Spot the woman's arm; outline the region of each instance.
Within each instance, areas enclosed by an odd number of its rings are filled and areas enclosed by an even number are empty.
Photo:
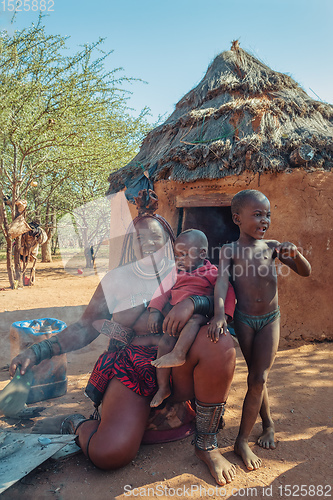
[[[39,343],[41,348],[37,349],[36,352],[31,348],[26,349],[12,360],[9,370],[10,375],[14,376],[17,367],[20,366],[22,375],[25,373],[27,368],[30,368],[43,360],[53,356],[83,348],[98,337],[99,332],[92,327],[92,322],[98,319],[108,319],[110,316],[109,308],[106,302],[103,290],[102,284],[100,283],[82,316],[77,322],[69,326],[61,332],[50,338],[56,337],[56,342],[46,343],[43,341]]]

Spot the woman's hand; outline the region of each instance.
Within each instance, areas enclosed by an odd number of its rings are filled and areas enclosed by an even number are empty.
[[[36,356],[34,352],[30,349],[27,349],[21,353],[12,360],[9,369],[9,373],[11,377],[13,377],[15,373],[18,366],[21,366],[20,371],[21,375],[24,375],[28,367],[29,368],[30,368],[35,365],[36,360]]]
[[[192,316],[194,312],[194,302],[190,299],[186,299],[175,305],[167,315],[164,320],[162,327],[163,333],[166,333],[172,336],[178,336],[181,331],[184,327],[187,322]]]

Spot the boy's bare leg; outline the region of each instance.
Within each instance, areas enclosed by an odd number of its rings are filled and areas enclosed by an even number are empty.
[[[171,368],[157,368],[156,373],[157,380],[158,384],[158,390],[152,399],[150,403],[150,407],[156,407],[160,405],[166,398],[170,396],[171,392],[170,385],[170,376]],[[151,362],[152,365],[156,366],[155,364],[161,356],[167,355],[172,350],[176,343],[177,338],[164,334],[159,343],[157,355],[157,359]]]
[[[172,351],[162,357],[158,357],[155,361],[152,362],[153,366],[160,368],[166,368],[179,366],[183,365],[186,361],[186,355],[194,341],[198,332],[200,328],[207,320],[203,315],[194,314],[190,319],[181,331],[175,346]]]
[[[260,415],[262,422],[263,431],[257,440],[257,444],[263,448],[268,449],[275,449],[276,445],[274,440],[274,436],[275,430],[274,423],[271,417],[268,394],[267,386],[265,383],[264,388],[262,404],[260,410]],[[248,346],[247,344],[243,346],[244,351],[243,354],[248,366],[251,360],[251,350],[252,352],[251,344]]]
[[[150,405],[152,407],[156,407],[160,405],[163,401],[171,395],[170,380],[171,368],[157,368],[156,373],[157,380],[158,384],[158,390],[151,400]]]
[[[241,456],[247,468],[251,470],[259,468],[261,464],[261,459],[254,454],[251,450],[248,443],[248,439],[256,420],[260,410],[263,405],[263,411],[266,411],[266,416],[268,416],[267,408],[268,400],[266,387],[266,400],[264,404],[263,399],[265,391],[265,387],[269,371],[273,363],[278,346],[280,329],[280,321],[278,319],[267,325],[260,331],[255,334],[252,328],[239,321],[235,321],[235,328],[241,349],[248,366],[249,373],[248,380],[248,390],[243,405],[242,417],[239,431],[234,448],[235,452]]]
[[[257,444],[263,448],[268,449],[276,449],[276,444],[274,438],[275,428],[274,423],[271,417],[269,403],[267,385],[264,386],[264,391],[262,404],[260,410],[260,415],[262,422],[263,431],[257,440]]]

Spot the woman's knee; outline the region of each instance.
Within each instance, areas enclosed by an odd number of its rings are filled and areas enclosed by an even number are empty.
[[[98,436],[97,432],[90,440],[87,451],[87,456],[95,466],[101,469],[108,470],[117,469],[123,467],[132,461],[138,453],[139,445],[125,438],[127,436],[114,436],[111,440],[110,438],[106,439],[102,436]]]
[[[229,334],[220,336],[218,342],[214,343],[207,336],[208,327],[204,326],[200,330],[195,344],[196,352],[200,360],[205,360],[209,363],[217,365],[225,370],[233,373],[235,365],[236,356],[236,352],[232,338]]]

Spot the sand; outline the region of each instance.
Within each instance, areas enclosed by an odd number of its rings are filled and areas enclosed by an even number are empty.
[[[69,500],[94,498],[104,500],[145,497],[152,498],[269,498],[332,498],[332,448],[330,440],[332,422],[331,363],[332,343],[288,343],[281,341],[280,349],[270,375],[268,385],[278,444],[276,450],[263,450],[254,444],[262,426],[258,420],[251,436],[251,444],[264,463],[258,471],[246,471],[241,459],[233,453],[233,443],[237,433],[246,386],[246,365],[237,347],[237,365],[225,415],[226,427],[219,435],[219,447],[228,460],[236,464],[237,475],[234,483],[218,488],[205,465],[195,457],[191,437],[173,443],[141,446],[139,453],[132,463],[120,470],[107,472],[96,469],[81,453],[56,461],[49,459],[2,494],[3,499],[58,499]],[[13,321],[47,317],[53,317],[69,323],[79,317],[98,284],[98,276],[70,275],[63,272],[60,260],[50,264],[37,263],[36,286],[15,290],[9,290],[4,260],[0,264],[0,328],[1,340],[0,369],[0,390],[9,382],[8,367],[10,360],[9,329]],[[106,347],[107,339],[100,336],[95,342],[81,350],[67,355],[68,392],[62,397],[38,403],[46,407],[41,416],[80,411],[88,416],[93,410],[91,403],[83,394],[85,385],[97,357]],[[36,419],[20,422],[1,418],[0,426],[28,433]]]

